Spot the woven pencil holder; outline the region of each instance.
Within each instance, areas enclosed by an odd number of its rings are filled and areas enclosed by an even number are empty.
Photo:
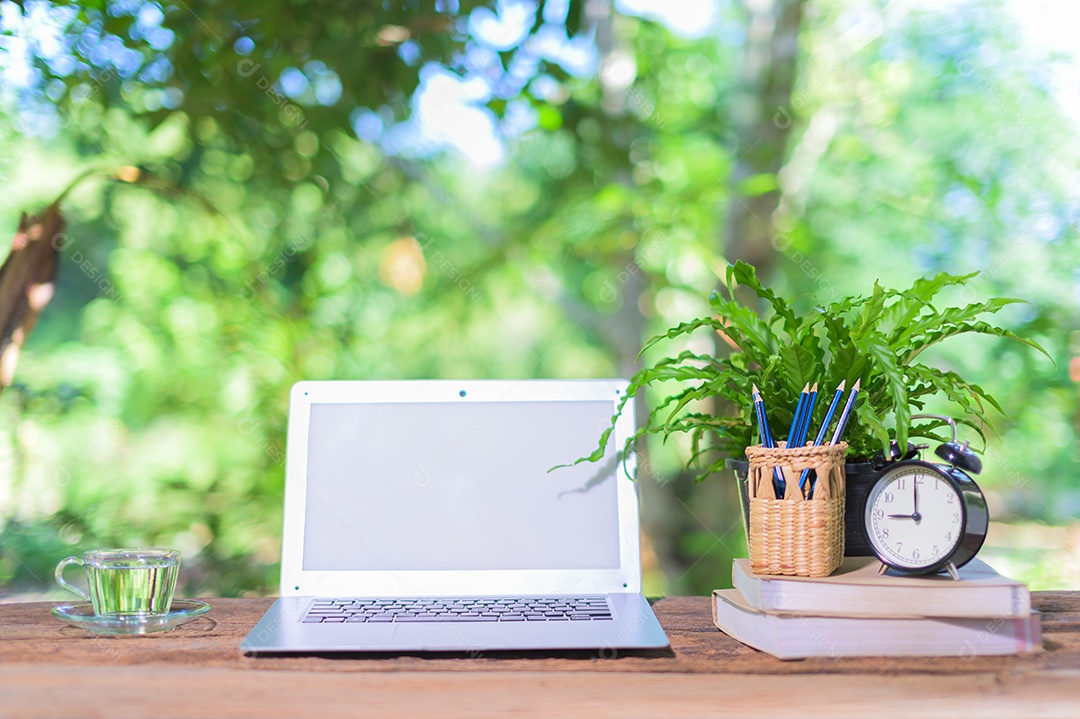
[[[748,540],[752,570],[758,574],[818,577],[830,575],[841,563],[844,555],[845,463],[844,458],[848,445],[844,441],[834,445],[806,446],[788,450],[782,441],[776,449],[753,445],[745,450],[750,464],[747,491],[750,506]],[[799,478],[803,469],[815,470],[817,478],[812,498],[807,500],[799,486]],[[781,468],[786,484],[785,497],[776,499],[774,485],[774,468]]]

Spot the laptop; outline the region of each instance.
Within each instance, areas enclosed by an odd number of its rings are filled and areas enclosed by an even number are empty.
[[[603,651],[668,647],[668,640],[641,592],[638,503],[633,460],[618,452],[634,430],[632,397],[617,422],[603,460],[549,471],[592,452],[626,390],[626,380],[432,381],[325,381],[296,383],[290,397],[280,596],[240,645],[246,653],[391,652],[590,649]]]

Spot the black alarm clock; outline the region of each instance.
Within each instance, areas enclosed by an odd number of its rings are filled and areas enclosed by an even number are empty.
[[[956,425],[952,418],[939,415],[920,414],[911,417],[942,419],[952,428],[952,441],[940,445],[935,452],[946,464],[926,462],[919,458],[919,451],[930,445],[910,446],[902,453],[894,441],[889,459],[882,453],[875,457],[874,469],[879,470],[871,482],[863,514],[868,543],[882,564],[881,572],[890,569],[909,575],[948,572],[953,579],[960,579],[957,570],[975,556],[984,542],[989,522],[989,515],[984,495],[969,474],[979,474],[983,464],[966,443],[958,444]]]

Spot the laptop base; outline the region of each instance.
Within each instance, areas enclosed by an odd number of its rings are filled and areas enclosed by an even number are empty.
[[[248,654],[312,652],[448,652],[471,653],[502,650],[561,650],[588,649],[610,652],[621,649],[668,648],[668,640],[644,596],[634,593],[608,594],[614,619],[604,621],[515,623],[511,625],[501,622],[485,623],[359,624],[305,624],[302,620],[315,599],[310,597],[279,597],[239,647]]]

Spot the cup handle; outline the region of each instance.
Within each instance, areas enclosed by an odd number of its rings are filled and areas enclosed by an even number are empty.
[[[87,601],[92,601],[90,596],[71,584],[65,581],[62,576],[63,571],[68,565],[75,564],[83,566],[83,560],[77,557],[69,556],[61,561],[57,566],[54,573],[55,579],[59,586],[73,593]]]

